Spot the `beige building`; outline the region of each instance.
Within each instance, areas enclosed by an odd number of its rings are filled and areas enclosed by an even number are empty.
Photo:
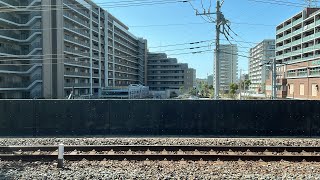
[[[65,98],[74,88],[74,94],[77,96],[99,95],[101,88],[112,86],[127,86],[131,84],[140,84],[144,85],[146,82],[146,75],[145,70],[146,66],[147,44],[146,40],[136,37],[129,32],[127,27],[117,19],[109,13],[89,0],[33,0],[29,1],[23,0],[0,0],[0,5],[9,9],[8,12],[0,12],[0,25],[1,29],[14,29],[13,31],[9,31],[4,30],[0,32],[0,73],[0,98]],[[30,10],[35,6],[42,6],[47,9],[42,11]]]
[[[148,74],[147,83],[151,91],[179,90],[180,87],[184,87],[184,89],[188,89],[196,86],[196,69],[188,68],[188,64],[184,63],[178,63],[177,59],[173,58],[168,58],[165,53],[148,53],[147,70],[147,76]]]
[[[276,31],[276,58],[278,63],[281,64],[282,70],[277,72],[278,76],[284,71],[286,82],[287,98],[296,99],[320,99],[319,87],[320,85],[320,8],[307,8],[286,20],[277,26]],[[283,87],[278,87],[278,91],[284,90]]]

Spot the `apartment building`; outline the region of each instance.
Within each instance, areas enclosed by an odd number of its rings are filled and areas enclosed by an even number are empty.
[[[320,83],[320,8],[307,8],[284,21],[276,27],[276,55],[277,63],[282,67],[287,83],[287,98],[302,99],[320,99],[319,87]],[[278,89],[279,92],[284,89]],[[281,74],[281,72],[277,72],[277,74]]]
[[[258,93],[264,93],[265,91],[266,81],[269,77],[269,73],[270,67],[267,67],[267,63],[271,61],[271,63],[274,57],[275,59],[275,40],[270,39],[270,40],[266,39],[261,42],[254,47],[250,49],[249,68],[249,78],[251,82],[251,84],[249,88],[250,91]]]
[[[207,83],[210,87],[211,84],[213,87],[214,78],[213,80],[214,76],[213,74],[208,76],[207,77]]]
[[[0,31],[0,73],[0,98],[64,98],[73,90],[74,95],[78,96],[85,95],[99,95],[101,88],[111,86],[127,86],[131,84],[146,84],[146,78],[145,67],[146,69],[147,41],[136,37],[130,33],[128,27],[102,8],[96,5],[90,0],[0,0],[0,6],[8,8],[7,12],[0,12],[0,29],[9,29]],[[43,10],[38,11],[40,5]]]
[[[168,58],[165,53],[148,53],[147,60],[147,84],[151,91],[179,90],[180,87],[184,87],[186,89],[192,88],[192,87],[196,86],[196,69],[188,68],[188,64],[184,63],[178,63],[177,58]]]
[[[237,45],[233,45],[227,44],[229,45],[220,45],[220,49],[219,58],[220,65],[219,69],[220,71],[219,75],[220,85],[220,91],[224,91],[225,92],[229,91],[230,84],[232,83],[236,83],[238,78],[238,57],[237,53],[238,53]],[[215,87],[215,62],[214,64],[214,72],[213,77],[214,85]]]

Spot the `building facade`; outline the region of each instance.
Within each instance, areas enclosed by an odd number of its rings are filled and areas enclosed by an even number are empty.
[[[220,65],[219,69],[220,71],[219,75],[220,83],[220,91],[225,91],[223,92],[229,91],[230,84],[235,83],[237,82],[238,76],[238,50],[237,45],[220,45],[219,54],[219,59]],[[215,74],[216,76],[215,69],[215,62],[214,64],[213,83],[215,88]]]
[[[267,67],[267,63],[271,61],[271,63],[274,57],[275,59],[275,40],[264,40],[258,44],[254,47],[250,49],[249,68],[249,78],[251,82],[251,84],[249,88],[250,91],[258,93],[265,93],[266,81],[269,77],[269,73],[270,67],[271,66]]]
[[[211,84],[213,87],[213,82],[214,80],[213,79],[214,75],[213,74],[208,76],[207,77],[207,83],[210,87]]]
[[[278,74],[284,72],[286,81],[287,94],[287,98],[296,99],[320,99],[319,87],[320,83],[320,8],[307,8],[276,26],[276,58],[278,65],[282,67],[282,71],[276,73]],[[280,91],[284,89],[277,89]]]
[[[65,98],[73,90],[74,96],[89,95],[99,95],[103,87],[114,86],[127,86],[131,84],[146,84],[146,69],[147,43],[145,39],[138,38],[131,34],[126,26],[109,13],[89,0],[33,0],[29,1],[23,0],[0,0],[0,6],[8,8],[8,12],[0,12],[0,29],[9,29],[0,32],[0,98]],[[44,9],[40,11],[31,9],[41,5]]]
[[[147,73],[148,77],[147,80],[147,84],[151,91],[158,91],[175,90],[179,90],[181,86],[185,89],[193,88],[196,84],[196,69],[188,68],[188,64],[182,63],[178,63],[177,59],[173,58],[168,58],[165,53],[149,53],[147,57],[148,58],[147,63]]]

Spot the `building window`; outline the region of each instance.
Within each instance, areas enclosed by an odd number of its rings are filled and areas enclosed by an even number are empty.
[[[305,91],[304,93],[305,90],[304,87],[305,89],[304,84],[300,84],[300,95],[303,96],[305,95]]]
[[[290,90],[290,94],[294,94],[294,84],[290,84],[289,88]]]
[[[312,84],[312,95],[313,97],[317,96],[318,89],[318,85],[316,84]]]

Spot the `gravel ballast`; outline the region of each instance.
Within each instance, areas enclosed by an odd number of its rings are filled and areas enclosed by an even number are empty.
[[[218,161],[202,162],[193,162],[189,161],[184,163],[178,162],[165,162],[153,161],[149,162],[139,161],[121,161],[91,162],[87,161],[73,162],[65,162],[65,169],[60,169],[56,168],[56,163],[50,162],[45,163],[35,162],[31,163],[21,162],[1,162],[0,164],[0,179],[320,179],[320,167],[319,163],[313,163],[307,162],[299,163],[285,162],[287,161],[277,162],[253,162],[249,161],[243,162],[239,161],[233,162],[222,162]]]
[[[314,162],[289,162],[285,161],[275,162],[249,161],[199,161],[195,162],[191,161],[184,162],[166,161],[87,161],[85,160],[78,162],[65,161],[65,169],[58,169],[56,162],[33,162],[11,161],[0,161],[0,179],[320,179],[320,163]],[[61,143],[68,145],[209,145],[250,146],[320,146],[320,139],[264,138],[94,138],[0,138],[0,146],[21,146],[44,145],[57,145]]]

